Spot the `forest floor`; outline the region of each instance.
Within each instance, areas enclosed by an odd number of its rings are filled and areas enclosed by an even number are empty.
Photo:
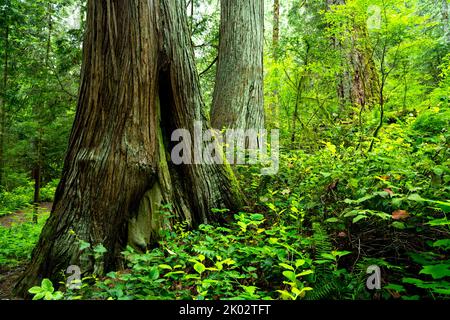
[[[26,264],[20,264],[22,265],[11,267],[13,266],[4,266],[0,265],[0,300],[9,299],[17,299],[12,293],[13,288],[18,278],[24,270]],[[11,228],[13,225],[22,224],[30,220],[30,216],[32,213],[32,207],[24,209],[18,210],[10,214],[6,215],[0,217],[0,227]],[[39,215],[50,212],[53,204],[50,202],[44,202],[39,205]]]
[[[0,300],[17,300],[18,298],[14,296],[12,292],[13,288],[19,277],[22,273],[24,271],[25,267],[23,264],[22,266],[16,267],[12,269],[8,269],[4,270],[0,269]]]
[[[4,227],[9,228],[11,227],[13,223],[22,223],[27,221],[28,219],[27,215],[30,213],[29,209],[22,209],[24,210],[19,210],[13,213],[6,215],[0,217],[0,226]],[[39,212],[45,211],[51,211],[53,203],[49,202],[44,202],[46,203],[41,203],[39,206]]]

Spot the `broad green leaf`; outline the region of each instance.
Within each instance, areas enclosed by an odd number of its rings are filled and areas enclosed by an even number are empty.
[[[90,247],[91,246],[90,243],[86,242],[81,240],[80,243],[80,251],[82,251]]]
[[[333,250],[332,255],[339,258],[350,254],[353,252],[347,251],[334,251]]]
[[[301,293],[301,291],[297,288],[296,287],[292,287],[291,289],[292,293],[293,293],[298,297]]]
[[[199,273],[200,274],[202,274],[206,269],[205,265],[201,263],[196,263],[194,266],[195,271]]]
[[[172,267],[170,265],[164,264],[160,264],[158,267],[163,270],[172,270]]]
[[[323,257],[323,258],[333,260],[333,261],[336,260],[336,256],[332,255],[333,254],[324,253],[320,255]]]
[[[46,294],[43,290],[42,292],[37,293],[33,298],[32,300],[40,300],[44,298]]]
[[[253,295],[257,289],[257,287],[253,286],[242,286],[242,287],[245,291],[247,293],[251,295]]]
[[[393,222],[392,225],[394,228],[402,230],[406,228],[405,223],[396,221],[397,222]]]
[[[58,291],[57,291],[53,294],[53,298],[51,299],[55,300],[59,300],[63,299],[64,296],[62,292]]]
[[[449,221],[446,217],[444,218],[438,219],[434,219],[426,223],[432,226],[445,226],[450,225],[450,219]]]
[[[296,274],[292,271],[284,271],[282,274],[289,280],[293,282],[297,281],[296,280]]]
[[[296,277],[300,277],[308,275],[314,273],[312,270],[308,270],[304,271],[296,275]]]
[[[183,271],[172,271],[174,272],[170,272],[163,276],[166,277],[171,277],[175,275],[184,274],[186,273]]]
[[[408,200],[413,201],[421,202],[425,201],[427,201],[418,194],[412,194],[408,196]]]
[[[352,222],[355,223],[356,223],[361,220],[366,218],[366,216],[364,215],[359,215],[355,217]]]
[[[433,247],[437,247],[442,248],[445,250],[449,250],[450,248],[450,239],[440,239],[442,240],[438,240],[433,243]]]
[[[98,245],[94,247],[93,251],[96,253],[101,254],[103,254],[107,252],[107,250],[102,244],[98,244]]]
[[[306,260],[302,259],[298,259],[297,261],[296,259],[295,265],[297,268],[303,266],[306,262]]]
[[[41,285],[42,289],[48,292],[53,293],[54,290],[52,282],[48,279],[43,279]]]
[[[160,275],[158,267],[152,267],[151,269],[150,267],[149,274],[149,278],[152,280],[156,280],[158,279]]]
[[[252,214],[250,217],[251,220],[255,221],[259,221],[264,220],[264,215],[260,214]]]
[[[53,300],[53,296],[51,292],[46,292],[44,298],[44,300]]]
[[[424,268],[418,273],[423,274],[431,275],[434,279],[441,279],[445,277],[450,276],[450,263],[443,263],[441,264],[432,265],[424,266]]]
[[[280,293],[281,299],[284,300],[295,300],[295,297],[288,292],[289,291],[283,290],[277,290],[278,293]]]
[[[37,294],[41,292],[42,292],[42,288],[37,286],[31,288],[27,291],[32,294]]]
[[[279,265],[285,269],[293,271],[296,270],[291,266],[289,265],[284,263],[280,263]]]

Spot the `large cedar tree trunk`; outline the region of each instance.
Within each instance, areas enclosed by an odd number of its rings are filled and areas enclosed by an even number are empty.
[[[227,208],[233,210],[242,205],[239,191],[231,171],[227,165],[192,165],[174,166],[170,161],[171,133],[179,127],[194,132],[194,120],[204,121],[199,84],[188,27],[184,0],[89,0],[81,83],[77,113],[71,136],[62,179],[58,188],[52,212],[44,228],[30,264],[16,286],[16,292],[23,295],[29,287],[36,284],[43,278],[60,279],[60,274],[71,265],[79,265],[83,274],[94,271],[104,271],[121,267],[121,252],[128,243],[138,249],[144,249],[156,240],[161,227],[160,205],[171,203],[176,219],[188,221],[192,225],[209,222],[211,208]],[[80,238],[94,246],[101,243],[108,249],[102,260],[80,259],[79,242]]]
[[[221,21],[219,54],[215,87],[211,112],[211,123],[213,128],[220,130],[224,128],[247,129],[262,129],[264,125],[263,61],[263,48],[264,6],[263,0],[221,0]]]

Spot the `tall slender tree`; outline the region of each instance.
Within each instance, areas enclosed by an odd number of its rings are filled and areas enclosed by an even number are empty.
[[[43,130],[41,122],[43,111],[47,110],[47,100],[45,100],[42,106],[38,103],[33,103],[33,108],[34,122],[38,124],[37,130],[37,134],[33,142],[34,156],[34,162],[32,171],[32,175],[34,180],[34,195],[33,199],[34,207],[33,222],[38,223],[38,215],[40,199],[41,199],[40,194],[42,175],[43,157],[42,153],[43,137]],[[45,84],[49,83],[50,59],[53,26],[52,9],[53,3],[49,1],[46,8],[47,31],[46,38],[46,44],[44,62],[44,76]]]
[[[8,83],[9,69],[8,71],[9,63],[9,32],[10,34],[9,15],[10,4],[9,0],[5,2],[5,4],[2,9],[3,13],[3,47],[3,70],[1,83],[2,87],[0,94],[0,188],[3,184],[4,166],[4,149],[6,129],[6,110]]]
[[[221,0],[221,21],[219,54],[215,87],[211,112],[211,125],[217,129],[229,128],[250,129],[260,129],[264,127],[264,103],[263,80],[263,54],[264,4],[263,0]]]
[[[280,15],[281,11],[280,0],[274,0],[273,5],[273,10],[272,43],[272,52],[274,61],[277,62],[279,59],[279,53],[280,49],[279,45],[280,41]],[[279,127],[279,99],[280,101],[279,92],[279,88],[280,84],[278,80],[275,85],[275,89],[271,91],[273,101],[270,104],[270,115],[272,122],[275,127]]]
[[[272,43],[274,51],[275,57],[277,54],[277,50],[279,45],[280,35],[280,0],[274,0],[273,7],[273,26],[272,39]]]
[[[450,28],[449,9],[449,5],[448,0],[441,0],[441,11],[442,21],[444,36],[444,40],[447,45],[450,45]]]
[[[16,286],[16,291],[22,294],[42,278],[59,279],[60,272],[72,265],[79,265],[83,273],[106,270],[121,266],[120,252],[128,243],[138,249],[144,249],[155,240],[162,225],[159,210],[162,204],[172,204],[175,219],[187,221],[192,225],[211,221],[210,213],[213,208],[237,209],[243,202],[231,171],[225,164],[175,166],[167,156],[171,148],[171,134],[175,129],[182,128],[194,132],[194,121],[204,121],[198,77],[196,72],[184,1],[176,0],[88,0],[87,20],[81,83],[76,119],[72,131],[62,178],[57,190],[51,215],[44,228],[30,264]],[[101,260],[80,259],[79,239],[95,245],[102,243],[108,250]]]

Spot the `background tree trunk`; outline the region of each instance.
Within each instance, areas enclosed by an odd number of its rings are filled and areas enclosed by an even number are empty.
[[[211,125],[217,129],[229,128],[250,129],[262,129],[264,125],[263,61],[263,48],[264,6],[263,0],[221,0],[221,21],[219,55],[211,116]]]
[[[44,101],[43,107],[39,104],[34,104],[32,109],[35,119],[34,119],[38,126],[37,135],[33,144],[33,148],[35,153],[35,162],[33,168],[34,192],[33,205],[34,203],[33,222],[38,223],[40,196],[42,174],[42,148],[43,140],[42,135],[43,127],[41,121],[42,111],[47,109],[47,101]],[[52,39],[53,26],[52,15],[52,3],[50,0],[47,5],[47,34],[46,53],[44,61],[45,65],[45,87],[49,81],[50,65],[50,58]]]
[[[447,45],[449,45],[450,43],[450,28],[449,11],[449,7],[448,0],[441,0],[442,6],[441,6],[443,30],[444,36],[444,40]]]
[[[6,130],[6,120],[7,116],[6,111],[6,104],[7,98],[6,96],[8,88],[8,81],[9,53],[9,17],[8,12],[10,4],[8,0],[4,9],[6,12],[4,19],[5,19],[4,36],[4,52],[3,65],[2,86],[2,90],[0,96],[0,188],[3,184],[5,156],[4,153],[4,149]]]
[[[279,50],[280,50],[279,46],[280,38],[280,0],[274,0],[273,5],[273,10],[272,45],[272,52],[274,61],[278,63],[280,53]],[[280,82],[276,80],[275,86],[271,93],[273,101],[270,104],[270,118],[272,121],[272,126],[279,129],[279,109],[280,95],[279,90],[280,86]]]
[[[279,44],[280,36],[280,0],[274,0],[273,9],[273,27],[272,42],[275,58],[277,57],[277,52]]]
[[[366,24],[358,26],[353,26],[352,30],[349,30],[351,37],[343,43],[332,38],[335,48],[341,52],[343,57],[343,64],[342,66],[345,71],[338,75],[338,97],[341,102],[341,107],[348,103],[359,106],[363,108],[368,105],[378,102],[379,91],[378,84],[378,76],[373,58],[369,48],[362,45],[368,37]],[[330,10],[333,5],[344,5],[346,0],[326,0],[327,10]]]
[[[170,137],[173,129],[182,128],[194,133],[194,121],[206,119],[202,113],[202,103],[185,9],[185,1],[175,0],[89,0],[88,11],[81,84],[77,112],[61,181],[58,187],[51,215],[44,228],[30,264],[16,286],[16,293],[26,294],[28,288],[44,278],[60,280],[61,273],[71,265],[79,265],[83,273],[100,272],[121,267],[121,252],[128,243],[138,249],[144,249],[156,240],[162,225],[159,210],[161,205],[171,203],[177,220],[182,219],[193,225],[209,222],[211,208],[238,209],[243,202],[231,171],[227,165],[192,165],[174,166],[165,155],[171,150]],[[92,247],[101,243],[109,250],[101,259],[80,259],[79,240],[89,242]]]
[[[349,66],[351,79],[349,80],[351,84],[350,98],[351,104],[363,107],[376,104],[378,101],[379,92],[378,81],[378,76],[372,54],[370,49],[363,45],[368,38],[366,25],[365,26],[355,27],[352,31],[352,42],[349,57]]]
[[[33,222],[37,224],[38,222],[39,206],[40,202],[40,198],[41,178],[41,167],[40,165],[36,165],[32,172],[34,181],[35,181],[34,186],[33,207]]]

